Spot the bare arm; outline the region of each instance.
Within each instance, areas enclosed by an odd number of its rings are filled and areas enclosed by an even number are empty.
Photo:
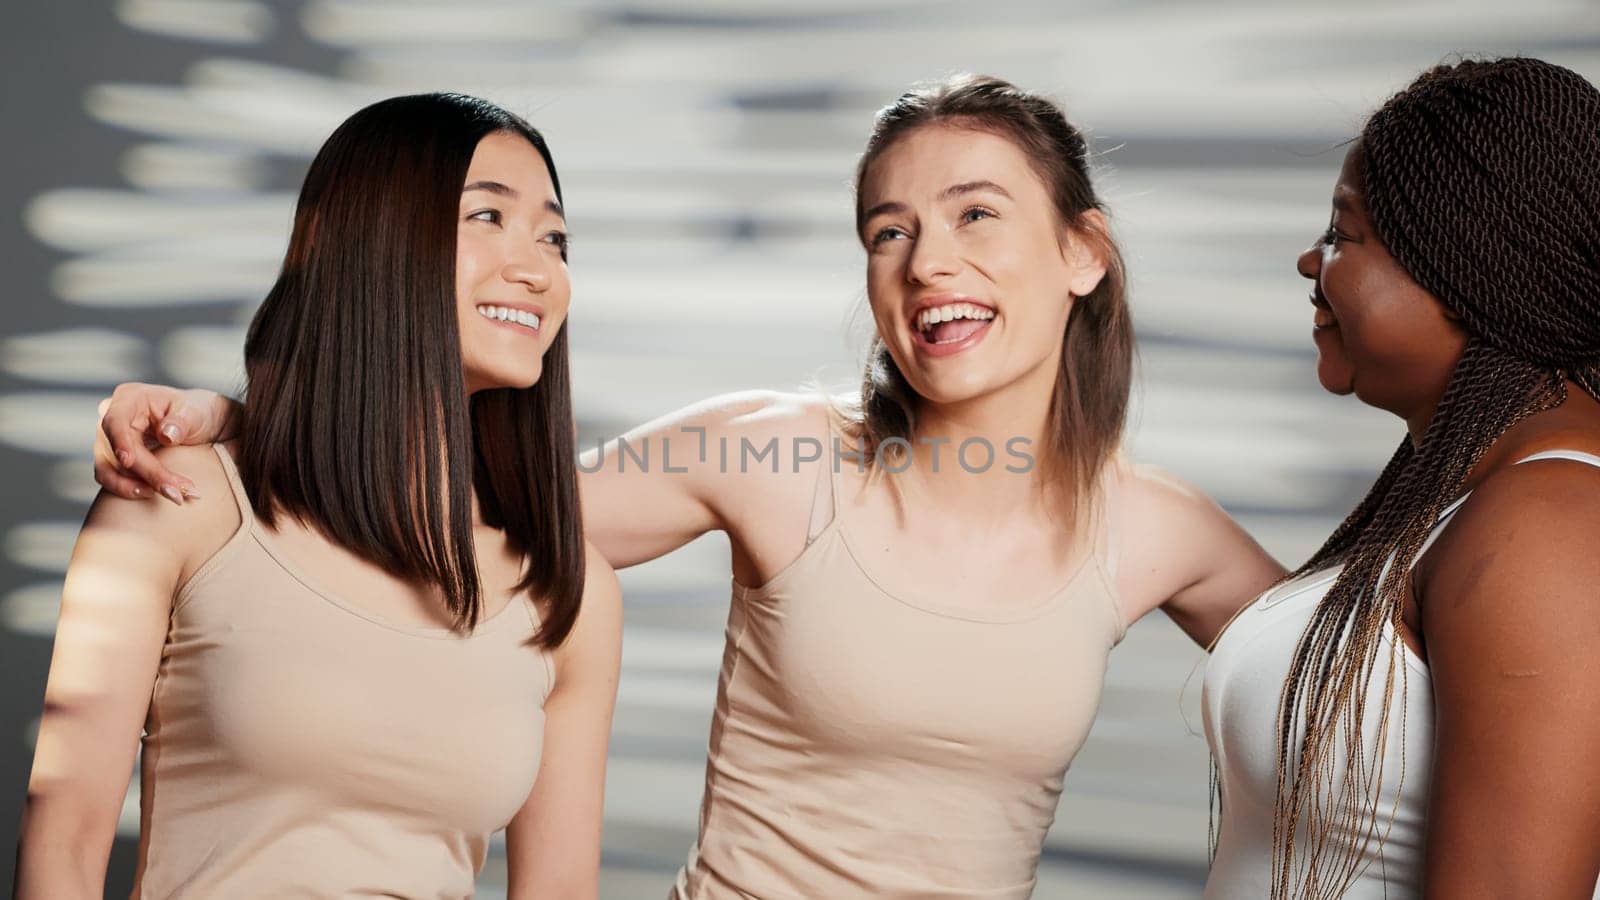
[[[783,440],[815,429],[821,420],[814,399],[763,390],[718,396],[643,425],[604,445],[602,454],[592,449],[582,455],[580,481],[587,536],[614,567],[624,568],[659,557],[713,530],[725,530],[753,504],[759,505],[775,491],[798,487],[803,504],[813,482],[790,477],[791,448]],[[784,465],[776,475],[759,466],[741,473],[740,453],[743,441],[758,447],[776,440]]]
[[[612,568],[591,548],[580,616],[568,640],[556,652],[556,683],[545,704],[546,720],[542,759],[533,792],[507,828],[509,899],[591,900],[597,896],[606,755],[618,680],[621,638],[620,588]]]
[[[795,438],[814,440],[819,456],[826,433],[825,417],[815,398],[762,390],[719,396],[654,420],[580,456],[580,484],[587,537],[614,567],[623,568],[657,558],[715,529],[726,531],[734,520],[749,521],[753,510],[774,499],[781,505],[767,514],[789,511],[785,501],[798,498],[801,510],[794,527],[804,529],[803,511],[813,480],[791,478]],[[157,490],[176,502],[198,494],[186,474],[167,468],[148,448],[151,443],[199,444],[228,439],[234,427],[237,402],[208,391],[183,391],[163,386],[124,384],[104,406],[95,448],[95,477],[106,489],[126,498],[149,498]],[[781,473],[738,472],[741,449],[745,441],[758,448],[776,440],[786,468]]]
[[[108,856],[136,753],[166,635],[173,593],[200,552],[195,534],[226,535],[233,529],[224,521],[196,520],[165,504],[138,503],[102,494],[92,506],[69,563],[19,842],[16,896],[22,900],[101,897]],[[231,501],[224,487],[203,516],[226,516]]]
[[[1172,474],[1147,466],[1130,466],[1122,471],[1120,532],[1121,560],[1116,581],[1130,623],[1158,606],[1198,644],[1207,648],[1239,609],[1281,577],[1286,570],[1210,498]]]
[[[1431,672],[1436,710],[1435,760],[1427,821],[1424,896],[1457,900],[1590,898],[1600,875],[1600,731],[1600,495],[1600,473],[1574,463],[1538,462],[1508,468],[1483,484],[1446,531],[1417,575],[1423,637]]]

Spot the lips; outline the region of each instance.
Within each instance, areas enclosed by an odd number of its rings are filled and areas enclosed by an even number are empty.
[[[1318,295],[1314,294],[1310,299],[1315,310],[1313,322],[1315,331],[1338,327],[1338,321],[1329,304]]]
[[[912,330],[915,351],[925,357],[943,358],[959,354],[976,346],[981,342],[993,325],[994,320],[959,320],[941,324],[928,331]]]
[[[907,323],[914,350],[922,357],[950,357],[977,346],[992,327],[998,315],[998,309],[989,303],[963,294],[951,292],[922,296],[907,311]]]

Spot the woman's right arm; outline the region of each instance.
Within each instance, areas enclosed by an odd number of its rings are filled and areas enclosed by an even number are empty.
[[[174,590],[186,573],[197,520],[168,505],[129,501],[104,493],[92,505],[69,562],[20,834],[15,890],[18,900],[55,900],[102,897],[106,867],[165,641]]]
[[[791,486],[755,470],[740,478],[725,477],[741,467],[739,454],[745,441],[757,449],[786,436],[807,414],[801,397],[770,391],[748,391],[711,398],[645,424],[582,454],[579,464],[585,536],[613,567],[620,569],[655,559],[713,530],[728,530],[728,516],[765,490]],[[197,444],[226,439],[235,421],[236,402],[211,392],[141,384],[120,385],[104,407],[95,449],[95,477],[104,488],[126,498],[146,498],[156,489],[176,503],[198,494],[186,474],[167,468],[147,444]]]
[[[786,395],[762,390],[717,396],[652,421],[581,455],[580,480],[586,537],[613,566],[619,569],[655,559],[709,532],[728,529],[728,515],[736,491],[761,491],[761,477],[728,478],[737,469],[740,441],[772,431],[773,412],[785,402]]]

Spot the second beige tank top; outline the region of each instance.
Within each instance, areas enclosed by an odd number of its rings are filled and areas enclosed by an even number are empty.
[[[142,751],[141,840],[134,898],[299,898],[398,897],[460,900],[471,896],[493,832],[507,824],[530,794],[540,764],[545,701],[554,681],[549,654],[527,642],[538,626],[532,602],[518,596],[469,635],[390,624],[318,586],[318,572],[286,558],[257,520],[225,449],[217,451],[242,515],[239,530],[188,582],[176,597],[146,725]]]
[[[671,894],[677,900],[812,898],[1026,898],[1031,894],[1044,837],[1052,822],[1066,769],[1084,741],[1095,715],[1109,652],[1124,636],[1124,621],[1112,588],[1105,518],[1096,525],[1092,550],[1069,581],[1028,606],[976,597],[959,609],[942,608],[882,589],[854,550],[847,523],[835,514],[836,477],[826,479],[827,523],[792,564],[757,590],[734,585],[710,743],[698,838]],[[991,604],[1008,612],[986,614]]]

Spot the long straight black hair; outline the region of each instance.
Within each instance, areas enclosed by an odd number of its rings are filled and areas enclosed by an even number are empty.
[[[473,491],[486,524],[501,530],[526,563],[518,586],[546,603],[536,644],[553,648],[565,639],[577,617],[584,580],[584,552],[579,505],[565,323],[545,354],[541,379],[532,388],[483,390],[468,399],[462,369],[455,289],[456,222],[463,183],[478,142],[491,133],[511,133],[525,138],[542,156],[559,200],[560,183],[547,143],[526,121],[488,102],[455,93],[396,97],[367,106],[340,124],[313,160],[301,190],[283,270],[250,324],[245,347],[246,388],[239,463],[243,484],[262,518],[271,525],[280,512],[318,529],[340,546],[407,580],[440,588],[458,631],[475,628],[484,609],[472,534]]]

